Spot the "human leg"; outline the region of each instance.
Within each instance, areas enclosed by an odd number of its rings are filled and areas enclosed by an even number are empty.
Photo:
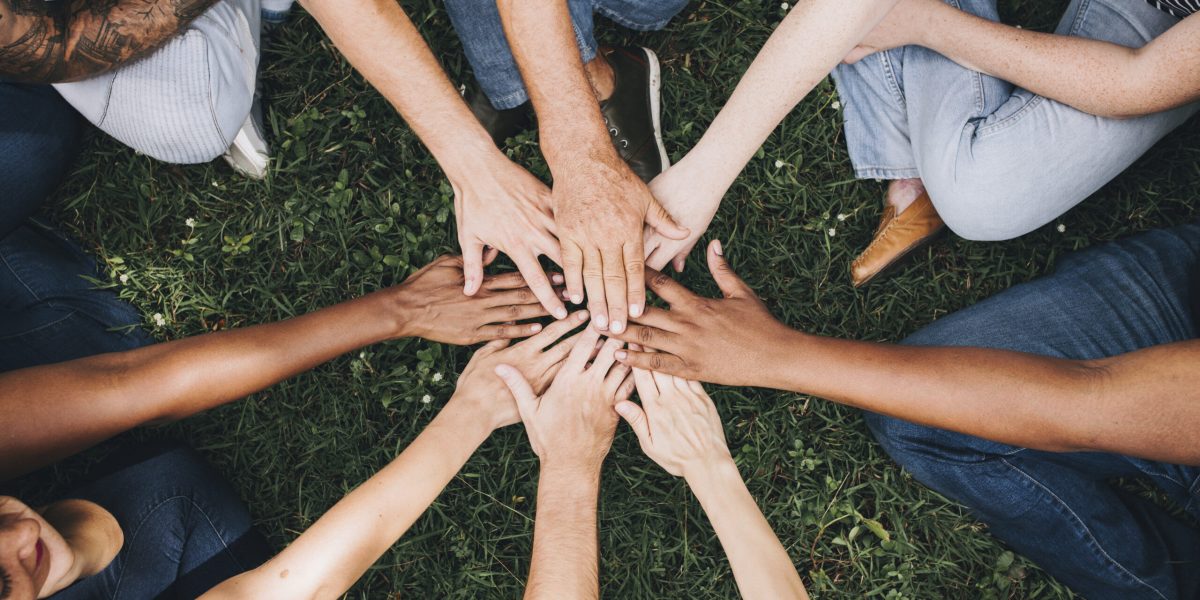
[[[198,17],[182,32],[150,55],[102,75],[82,81],[55,85],[59,92],[92,123],[116,139],[140,152],[166,162],[188,164],[207,162],[223,154],[234,144],[247,121],[253,104],[259,54],[260,0],[222,0]]]
[[[139,448],[135,452],[114,458],[115,464],[100,467],[109,472],[72,493],[70,497],[93,501],[113,513],[123,530],[126,541],[116,559],[101,573],[81,581],[62,593],[66,599],[104,597],[159,598],[195,598],[222,581],[259,565],[271,556],[271,551],[265,540],[253,527],[249,512],[229,484],[192,449],[177,444],[163,447]]]
[[[60,184],[78,149],[80,127],[78,114],[49,86],[0,82],[0,163],[0,231],[1,239],[20,226]]]
[[[968,507],[988,524],[991,532],[1081,594],[1090,598],[1192,598],[1200,589],[1200,533],[1172,518],[1164,509],[1115,490],[1107,481],[1113,477],[1146,476],[1195,517],[1200,515],[1197,499],[1200,469],[1102,453],[1052,453],[1024,449],[868,413],[865,420],[887,452],[921,482]],[[1200,223],[1167,230],[1155,231],[1067,256],[1053,274],[1010,290],[936,322],[905,340],[905,344],[992,347],[1074,359],[1094,359],[1195,337],[1200,333],[1192,308],[1200,271]]]

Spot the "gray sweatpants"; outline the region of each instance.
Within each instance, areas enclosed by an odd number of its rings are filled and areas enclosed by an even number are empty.
[[[54,86],[64,98],[98,128],[137,151],[166,162],[187,164],[208,162],[223,154],[230,146],[249,114],[255,89],[259,55],[260,0],[221,0],[158,50],[141,59],[94,78]]]

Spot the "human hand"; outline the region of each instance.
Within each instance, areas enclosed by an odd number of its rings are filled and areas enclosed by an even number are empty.
[[[510,273],[487,277],[483,280],[480,291],[473,296],[464,295],[463,258],[456,256],[444,255],[412,274],[402,283],[383,292],[388,295],[389,304],[398,315],[399,324],[394,337],[418,337],[443,343],[467,345],[489,340],[525,337],[541,331],[540,324],[515,324],[519,321],[544,316],[548,313],[538,301],[520,273]]]
[[[723,191],[712,185],[696,185],[700,180],[687,171],[686,163],[676,163],[649,183],[649,191],[674,219],[676,223],[688,229],[689,234],[681,239],[673,239],[648,226],[644,229],[644,250],[646,254],[646,267],[661,271],[668,263],[672,264],[676,272],[682,272],[688,255],[709,226],[721,203]]]
[[[845,64],[852,64],[871,54],[907,45],[920,44],[924,32],[930,25],[929,21],[930,11],[945,3],[940,0],[900,0],[883,19],[844,59]]]
[[[699,383],[670,375],[634,368],[633,375],[641,406],[625,399],[615,406],[617,413],[626,420],[637,436],[642,450],[668,473],[686,478],[694,469],[709,467],[721,462],[733,463],[725,437],[722,422],[712,401]]]
[[[571,170],[570,174],[554,181],[553,193],[567,292],[573,303],[580,304],[585,294],[595,327],[601,331],[623,331],[630,316],[640,316],[645,308],[643,222],[669,239],[680,239],[688,235],[688,230],[678,226],[664,208],[654,198],[646,186],[614,152],[611,159],[594,159]]]
[[[484,266],[499,250],[511,258],[531,290],[548,313],[562,320],[568,311],[553,289],[538,260],[541,254],[561,265],[559,241],[556,237],[550,190],[526,170],[501,155],[496,161],[475,171],[470,178],[452,184],[455,194],[455,210],[459,241],[463,254],[465,279],[463,290],[469,297],[481,289],[484,279]]]
[[[624,332],[613,336],[657,351],[620,350],[616,354],[618,360],[628,366],[668,373],[688,379],[731,385],[761,385],[766,379],[775,352],[785,344],[791,330],[775,319],[756,295],[732,270],[722,255],[720,242],[715,240],[708,247],[707,256],[709,268],[724,297],[719,299],[704,298],[693,293],[666,275],[652,270],[648,281],[650,289],[670,304],[670,311],[651,308]]]
[[[563,361],[584,332],[563,340],[563,336],[587,321],[587,311],[579,311],[565,319],[552,323],[536,335],[512,345],[506,340],[495,340],[477,350],[459,377],[455,392],[447,406],[461,406],[470,414],[486,419],[494,430],[520,421],[516,403],[506,384],[495,375],[495,368],[503,364],[518,370],[535,394],[543,393],[561,367]]]
[[[618,417],[613,407],[616,402],[627,398],[632,393],[633,383],[629,376],[630,369],[614,361],[614,352],[624,344],[618,340],[610,338],[596,351],[599,333],[589,327],[579,336],[565,361],[547,390],[539,396],[530,383],[517,368],[505,363],[494,369],[515,396],[518,410],[533,449],[545,465],[553,464],[587,471],[598,470],[611,445]]]

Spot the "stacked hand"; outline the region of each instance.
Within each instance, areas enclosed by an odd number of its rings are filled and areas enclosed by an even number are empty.
[[[712,401],[698,382],[635,368],[633,374],[641,406],[627,400],[617,403],[616,410],[628,423],[637,436],[642,450],[668,473],[686,478],[690,474],[720,463],[732,463],[720,418]]]
[[[662,271],[667,264],[671,264],[676,272],[682,272],[688,255],[708,228],[718,209],[723,195],[722,186],[707,181],[689,170],[686,164],[681,162],[667,169],[649,184],[649,190],[680,226],[687,229],[689,233],[681,238],[668,237],[653,227],[647,226],[644,231],[644,246],[647,267]]]

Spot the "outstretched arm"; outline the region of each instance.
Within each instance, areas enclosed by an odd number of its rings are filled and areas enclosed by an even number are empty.
[[[463,290],[473,295],[482,285],[486,245],[509,255],[548,312],[561,319],[567,312],[537,260],[541,254],[561,263],[548,188],[535,177],[506,157],[496,146],[472,113],[399,3],[394,0],[301,0],[302,5],[312,14],[347,60],[393,105],[435,157],[454,189],[459,241],[465,261],[466,281]]]
[[[617,357],[632,366],[664,371],[692,379],[732,385],[754,385],[811,394],[881,414],[1014,445],[1050,451],[1104,451],[1181,464],[1200,464],[1200,440],[1192,434],[1200,425],[1200,340],[1161,345],[1101,360],[1068,360],[987,348],[902,346],[819,337],[792,330],[775,320],[750,288],[732,272],[715,241],[708,250],[709,267],[725,297],[721,299],[700,298],[659,273],[650,277],[651,289],[671,303],[671,311],[652,310],[622,337],[660,351],[656,353],[628,352]]]
[[[988,74],[1089,113],[1108,117],[1131,117],[1170,109],[1200,99],[1200,14],[1188,17],[1141,48],[1131,48],[1098,40],[1030,31],[987,20],[959,10],[939,0],[901,0],[887,17],[846,60],[853,61],[876,51],[912,44],[928,47],[968,68]]]
[[[712,401],[699,383],[664,374],[635,369],[634,374],[641,406],[628,401],[621,402],[615,407],[637,435],[643,451],[670,474],[684,477],[705,510],[728,557],[742,597],[751,600],[807,599],[807,593],[790,558],[751,496],[728,450],[721,421]]]
[[[216,1],[214,0],[68,0],[54,3],[41,0],[0,0],[0,77],[29,83],[56,83],[81,79],[96,75],[148,54],[180,31]]]
[[[465,345],[488,339],[519,337],[532,334],[531,325],[504,325],[508,321],[545,315],[517,273],[502,275],[485,282],[485,292],[471,298],[461,294],[461,258],[444,256],[409,278],[403,284],[309,314],[275,323],[216,333],[131,350],[0,374],[0,422],[5,424],[0,440],[0,479],[16,476],[70,455],[136,426],[179,419],[236,400],[354,349],[388,339],[413,336]]]

